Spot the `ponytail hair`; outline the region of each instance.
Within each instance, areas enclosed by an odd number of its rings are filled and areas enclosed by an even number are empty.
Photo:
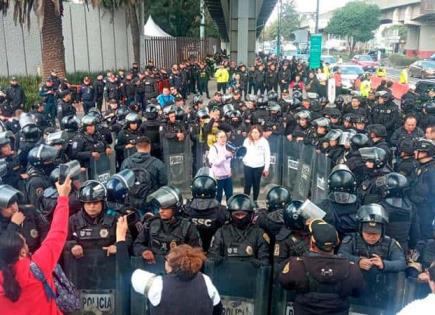
[[[15,274],[12,268],[14,264],[18,261],[20,251],[24,245],[24,241],[19,233],[7,231],[1,235],[0,240],[0,270],[3,276],[3,280],[2,287],[6,297],[13,302],[16,302],[19,298],[21,294],[21,288],[18,282],[15,277]]]

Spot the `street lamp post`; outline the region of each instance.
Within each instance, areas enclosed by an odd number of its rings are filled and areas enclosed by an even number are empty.
[[[278,22],[277,39],[277,47],[276,51],[278,57],[279,56],[281,55],[281,16],[282,0],[279,1],[278,14]]]
[[[321,0],[317,0],[316,5],[316,9],[315,26],[315,33],[317,34],[319,30],[319,1]]]

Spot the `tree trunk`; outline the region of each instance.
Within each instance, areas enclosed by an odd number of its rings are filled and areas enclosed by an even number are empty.
[[[134,62],[140,63],[140,37],[139,18],[137,14],[137,10],[136,9],[141,6],[139,5],[129,5],[127,10],[128,14],[128,16],[131,32],[133,48],[134,58]]]
[[[56,12],[54,4],[51,0],[42,0],[45,1],[44,10],[44,16],[42,30],[42,75],[43,79],[47,78],[50,74],[50,70],[56,70],[59,77],[64,78],[66,73],[65,62],[65,53],[62,28],[62,16]]]

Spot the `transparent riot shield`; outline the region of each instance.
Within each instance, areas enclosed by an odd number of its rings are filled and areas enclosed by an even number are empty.
[[[381,272],[374,270],[367,271],[363,271],[363,276],[366,284],[365,291],[359,298],[354,298],[350,299],[351,306],[350,310],[350,314],[354,313],[369,314],[382,314],[392,315],[397,313],[403,306],[403,293],[405,290],[405,281],[406,277],[404,272],[393,272],[389,273],[385,272]]]
[[[292,195],[293,199],[304,200],[309,197],[311,186],[313,163],[315,159],[315,153],[316,155],[315,147],[310,145],[303,145],[300,156],[300,160],[297,173],[297,177],[293,188]]]
[[[303,144],[299,142],[293,141],[289,141],[286,139],[284,139],[283,162],[283,166],[282,185],[289,189],[289,191],[293,191],[295,188],[299,166],[299,162],[303,146]]]
[[[196,141],[193,150],[194,157],[193,162],[193,170],[192,174],[196,174],[196,173],[201,167],[206,166],[206,161],[207,147],[208,149],[207,143]]]
[[[114,152],[113,152],[110,158],[105,154],[100,154],[100,158],[97,160],[93,159],[92,158],[90,162],[89,173],[89,179],[91,179],[99,181],[103,183],[106,183],[111,176],[112,174],[112,164],[111,159],[113,158],[114,160]]]
[[[259,315],[268,314],[270,291],[271,277],[271,266],[254,266],[253,262],[228,259],[220,263],[207,262],[205,268],[205,273],[209,275],[220,294],[224,310],[223,314],[240,314]]]
[[[328,178],[331,166],[331,162],[327,155],[320,153],[316,153],[314,163],[312,174],[311,197],[310,196],[311,201],[318,205],[319,205],[322,200],[327,198],[328,192]]]
[[[283,137],[279,135],[272,134],[271,136],[267,138],[269,143],[270,151],[270,161],[269,176],[262,178],[261,183],[261,188],[260,192],[262,196],[266,196],[265,195],[272,185],[281,185],[282,181],[282,171],[283,141]]]
[[[238,191],[243,190],[244,184],[244,170],[243,163],[241,159],[240,159],[235,158],[231,160],[231,164],[232,176],[234,190]],[[242,146],[245,138],[243,137],[241,133],[232,133],[229,138],[228,141],[229,141],[236,146]]]
[[[161,141],[162,141],[164,161],[167,169],[168,179],[168,183],[180,189],[181,191],[186,192],[190,191],[190,188],[192,176],[192,166],[191,143],[190,138],[186,137],[184,141],[172,140],[163,137]]]
[[[71,254],[69,250],[65,250],[63,254],[63,266],[65,273],[70,281],[74,284],[79,291],[82,303],[79,311],[73,313],[74,315],[95,314],[107,315],[128,314],[129,298],[129,289],[130,285],[128,275],[117,265],[115,256],[107,256],[106,252],[100,249],[87,249],[83,258],[77,259]]]

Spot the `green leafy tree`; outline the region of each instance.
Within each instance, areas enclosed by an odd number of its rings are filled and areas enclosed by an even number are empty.
[[[346,37],[349,43],[350,50],[350,54],[352,54],[355,48],[356,43],[359,42],[364,43],[374,38],[374,31],[380,26],[380,10],[378,6],[374,4],[367,4],[361,1],[348,2],[343,8],[337,10],[333,15],[326,29],[327,33]]]
[[[281,37],[285,40],[290,40],[292,32],[299,28],[300,22],[300,17],[296,10],[294,6],[293,1],[283,1],[281,11]],[[265,28],[262,33],[264,40],[276,40],[278,36],[278,19],[276,19]]]

